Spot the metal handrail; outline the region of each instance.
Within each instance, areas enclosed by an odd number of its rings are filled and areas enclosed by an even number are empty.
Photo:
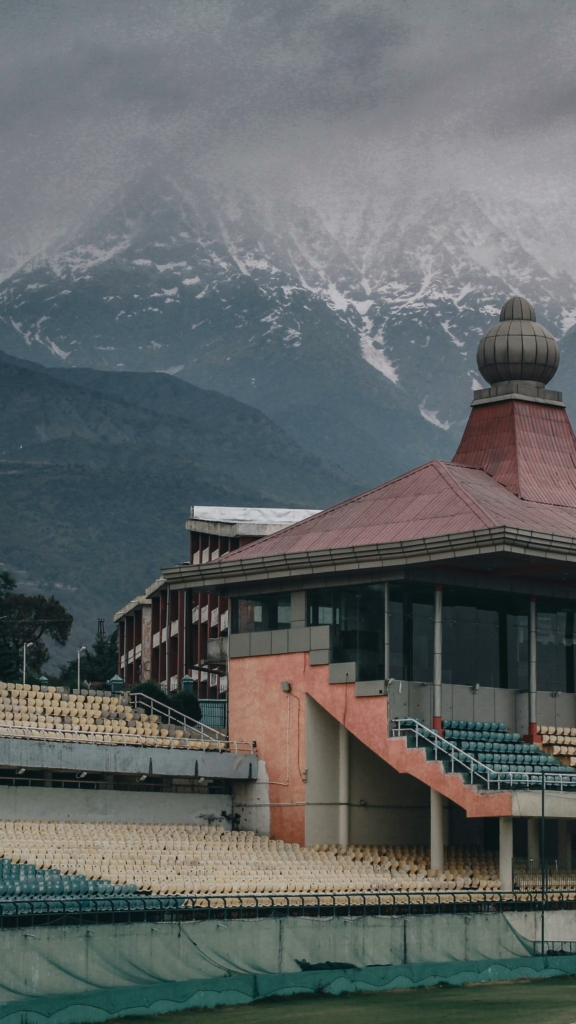
[[[451,765],[451,771],[461,771],[471,775],[471,784],[475,784],[475,776],[478,782],[483,782],[488,790],[522,785],[542,787],[543,769],[535,767],[534,771],[520,769],[516,771],[497,771],[443,737],[437,732],[416,719],[408,717],[402,717],[395,720],[392,727],[392,737],[401,738],[408,734],[413,734],[417,741],[421,739],[434,750],[435,760],[444,763],[447,755]],[[555,772],[554,767],[544,770],[546,788],[576,790],[576,776],[572,773]],[[568,779],[571,784],[565,786]]]
[[[144,693],[134,692],[130,696],[135,706],[147,709],[147,713],[156,714],[170,725],[180,726],[196,734],[201,741],[209,743],[218,744],[220,749],[237,752],[254,752],[256,745],[255,741],[237,741],[222,738],[221,732],[194,719]]]

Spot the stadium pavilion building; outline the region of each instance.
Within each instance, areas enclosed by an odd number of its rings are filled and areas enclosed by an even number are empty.
[[[511,890],[513,852],[537,861],[542,778],[545,782],[550,850],[564,868],[571,867],[572,822],[576,816],[576,749],[575,665],[576,561],[576,441],[560,393],[546,388],[558,365],[558,347],[525,299],[512,298],[479,344],[478,366],[490,387],[475,392],[471,413],[458,450],[450,463],[435,460],[354,498],[215,559],[172,566],[162,574],[171,591],[206,592],[231,600],[228,677],[230,738],[255,739],[259,756],[258,797],[247,800],[243,821],[255,820],[272,836],[301,843],[430,844],[433,869],[442,870],[445,844],[499,846],[501,887]]]

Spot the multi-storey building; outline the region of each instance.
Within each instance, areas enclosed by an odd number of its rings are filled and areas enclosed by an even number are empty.
[[[227,691],[227,650],[221,639],[228,636],[230,628],[230,608],[228,599],[213,592],[174,588],[161,576],[141,595],[130,602],[115,615],[119,628],[119,672],[128,687],[152,678],[168,691],[178,689],[184,677],[194,681],[194,690],[200,698],[221,698]],[[256,539],[267,537],[314,514],[315,510],[193,506],[186,526],[190,539],[190,565],[206,565],[226,553],[237,551]]]

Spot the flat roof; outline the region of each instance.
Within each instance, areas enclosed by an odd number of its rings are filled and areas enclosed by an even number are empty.
[[[237,523],[245,523],[271,525],[288,525],[299,522],[322,510],[311,509],[275,508],[223,506],[192,506],[190,510],[190,519],[206,522]]]

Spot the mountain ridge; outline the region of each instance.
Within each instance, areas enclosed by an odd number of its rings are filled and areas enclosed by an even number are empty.
[[[158,576],[161,566],[188,558],[184,525],[191,504],[322,507],[356,492],[360,484],[339,470],[305,452],[263,414],[232,399],[164,375],[47,368],[0,354],[0,472],[3,500],[0,505],[1,565],[14,573],[23,592],[37,590],[58,595],[76,618],[70,644],[85,642],[95,631],[97,618],[104,617],[110,625],[114,611]],[[57,652],[64,660],[70,653]]]

